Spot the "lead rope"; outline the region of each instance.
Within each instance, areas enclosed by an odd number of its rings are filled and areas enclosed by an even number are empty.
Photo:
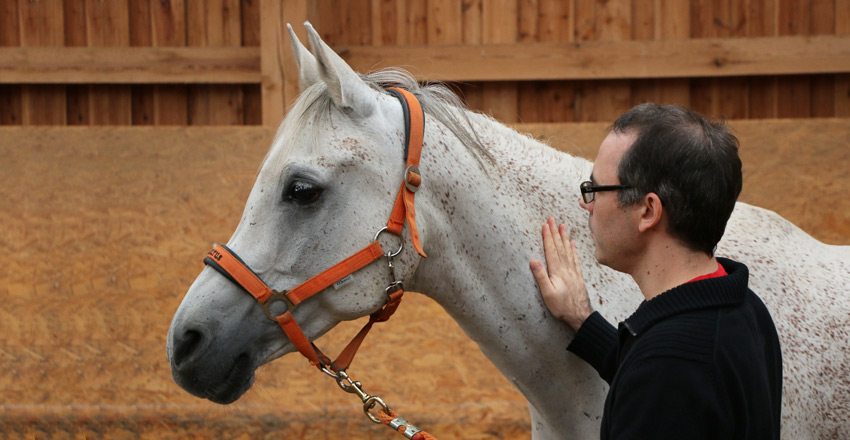
[[[420,429],[400,416],[387,405],[381,397],[370,395],[364,391],[361,382],[353,380],[347,373],[345,367],[334,373],[330,365],[322,365],[320,371],[335,379],[338,386],[345,392],[357,395],[362,400],[364,413],[372,422],[385,425],[409,439],[414,440],[438,440],[434,436]],[[399,303],[403,293],[403,282],[397,279],[393,262],[393,257],[402,251],[403,244],[396,253],[389,252],[385,255],[388,259],[388,267],[390,274],[390,281],[386,290],[389,302]],[[390,318],[388,316],[377,318],[376,322],[380,322]],[[379,408],[376,413],[371,412],[377,405]],[[398,298],[394,302],[393,298]]]
[[[323,367],[322,371],[336,380],[338,386],[345,392],[357,395],[362,400],[364,412],[369,419],[375,423],[384,424],[408,439],[415,440],[437,440],[435,437],[412,424],[392,410],[380,397],[370,395],[363,390],[362,385],[359,381],[355,381],[349,377],[345,370],[341,370],[335,373],[327,368]],[[377,406],[380,407],[375,415],[372,410]]]

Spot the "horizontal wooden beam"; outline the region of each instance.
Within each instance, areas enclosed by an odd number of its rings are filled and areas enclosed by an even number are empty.
[[[363,72],[386,67],[400,67],[410,71],[420,80],[465,81],[558,80],[744,76],[842,73],[850,72],[850,35],[834,36],[784,37],[564,43],[535,43],[421,46],[348,46],[335,48],[357,70]],[[259,47],[109,47],[105,48],[53,47],[0,47],[0,84],[213,83],[261,83],[261,56]]]
[[[850,72],[850,35],[835,36],[783,37],[638,41],[608,41],[569,43],[530,43],[475,45],[404,46],[357,46],[335,47],[356,70],[363,72],[386,67],[400,67],[408,70],[421,80],[461,81],[565,80],[694,77],[710,77],[839,73]]]
[[[94,84],[185,83],[261,83],[259,47],[34,47],[0,48],[0,83],[13,84],[73,84],[90,83]]]

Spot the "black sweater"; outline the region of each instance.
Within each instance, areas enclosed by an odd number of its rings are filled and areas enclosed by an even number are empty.
[[[620,324],[618,331],[598,313],[591,315],[582,325],[568,349],[592,365],[610,386],[604,409],[601,431],[601,439],[779,439],[782,383],[782,362],[777,332],[768,311],[761,301],[748,287],[748,268],[741,263],[718,258],[728,275],[692,282],[672,289],[640,305],[633,315]]]

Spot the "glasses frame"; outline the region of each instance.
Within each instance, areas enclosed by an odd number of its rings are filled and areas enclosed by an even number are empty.
[[[595,185],[590,181],[585,181],[580,184],[580,192],[585,203],[588,204],[594,201],[596,192],[613,191],[633,188],[633,185]]]

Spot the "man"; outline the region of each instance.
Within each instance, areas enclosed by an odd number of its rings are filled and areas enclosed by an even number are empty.
[[[773,322],[762,301],[748,287],[748,269],[743,264],[714,256],[715,247],[723,233],[743,184],[737,139],[720,123],[710,122],[695,112],[679,107],[643,103],[619,117],[601,145],[589,182],[582,183],[580,205],[589,212],[589,224],[598,262],[633,276],[646,300],[616,329],[591,308],[575,249],[563,224],[557,227],[550,217],[542,230],[547,268],[537,261],[529,263],[546,305],[554,316],[567,322],[577,333],[567,349],[590,363],[611,386],[604,406],[601,439],[779,439],[782,377],[779,341]]]

